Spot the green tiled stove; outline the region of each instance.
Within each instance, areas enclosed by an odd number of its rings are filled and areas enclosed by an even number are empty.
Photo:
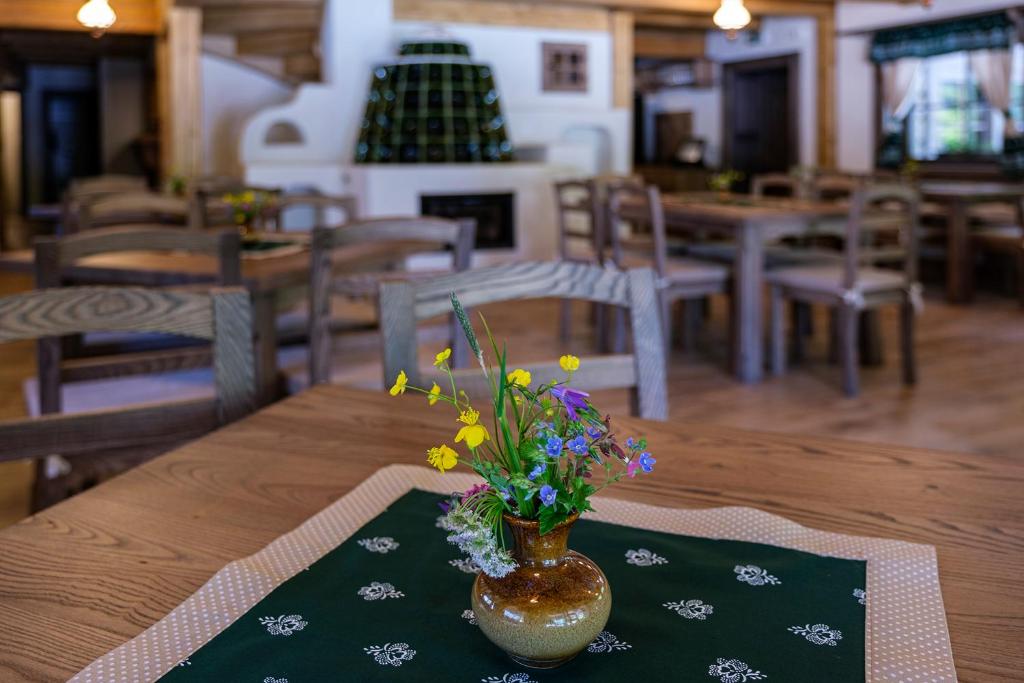
[[[378,67],[375,71],[356,149],[356,163],[413,163],[506,162],[513,160],[513,152],[490,66],[471,62],[468,45],[448,40],[424,40],[403,43],[397,63]]]

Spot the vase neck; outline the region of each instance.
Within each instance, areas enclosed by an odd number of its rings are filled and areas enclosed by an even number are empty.
[[[575,514],[544,535],[540,535],[539,522],[531,520],[525,520],[505,514],[505,521],[509,526],[514,543],[513,556],[518,564],[526,566],[541,564],[547,566],[560,564],[567,554],[567,541],[572,528],[579,516]]]

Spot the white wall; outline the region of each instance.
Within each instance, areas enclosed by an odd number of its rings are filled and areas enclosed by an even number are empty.
[[[839,33],[836,58],[837,79],[837,163],[839,168],[853,172],[869,172],[874,166],[878,113],[875,68],[868,58],[872,29],[899,26],[1018,6],[1020,0],[934,0],[932,8],[927,9],[919,5],[899,5],[887,3],[847,1],[837,4],[836,25]]]
[[[708,31],[706,42],[706,54],[709,59],[722,64],[795,54],[799,55],[799,155],[802,165],[814,165],[817,159],[817,127],[816,122],[817,100],[817,54],[816,21],[809,17],[766,17],[755,42],[751,39],[755,34],[742,34],[735,40],[730,42],[721,31]],[[706,162],[714,167],[721,163],[722,135],[722,87],[717,85],[712,88],[688,88],[668,89],[646,98],[647,110],[652,125],[654,115],[663,112],[691,111],[693,115],[693,131],[695,136],[706,139]],[[722,71],[716,66],[716,81],[720,83]]]

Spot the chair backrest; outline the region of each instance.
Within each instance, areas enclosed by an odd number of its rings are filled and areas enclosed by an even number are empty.
[[[814,179],[810,192],[812,198],[819,201],[841,201],[851,199],[855,193],[865,185],[865,181],[860,178],[845,175],[832,174],[820,176]]]
[[[756,197],[775,196],[780,197],[803,198],[807,195],[805,182],[801,179],[788,174],[763,174],[753,177],[751,188],[751,194]]]
[[[544,298],[577,299],[623,307],[630,309],[633,334],[633,354],[586,358],[573,378],[573,387],[585,390],[628,388],[633,390],[635,414],[648,419],[667,419],[667,395],[665,354],[658,308],[655,277],[651,269],[638,269],[622,272],[594,265],[562,261],[558,262],[527,262],[479,269],[415,283],[385,281],[380,288],[380,314],[385,384],[391,382],[400,370],[405,370],[412,383],[421,385],[435,377],[418,368],[416,327],[418,322],[449,312],[451,308],[450,295],[455,292],[466,309],[486,304]],[[460,385],[470,396],[481,397],[490,395],[486,380],[477,369],[456,370]],[[537,378],[556,377],[558,364],[552,363],[528,368]]]
[[[331,261],[334,250],[348,246],[375,242],[414,243],[420,252],[436,251],[438,247],[450,249],[452,253],[452,269],[456,272],[466,271],[470,266],[475,239],[475,221],[471,219],[454,220],[429,217],[411,217],[407,218],[387,218],[359,221],[336,228],[319,228],[313,229],[311,243],[310,321],[310,384],[329,382],[331,345],[330,324],[330,301],[335,289]],[[464,357],[464,345],[456,335],[455,358]],[[395,254],[401,258],[410,254],[409,250],[401,250]]]
[[[57,287],[62,285],[61,271],[82,258],[102,254],[132,251],[180,251],[215,256],[219,262],[218,284],[225,286],[241,285],[241,237],[235,230],[205,232],[148,225],[129,225],[120,227],[102,228],[60,238],[50,237],[37,238],[35,244],[35,275],[37,288]]]
[[[255,407],[255,385],[249,295],[243,288],[232,288],[203,293],[135,288],[86,287],[42,290],[0,298],[0,343],[97,331],[163,332],[212,341],[217,398],[142,405],[125,409],[98,411],[0,423],[0,461],[41,457],[54,453],[70,455],[193,438],[247,414]]]
[[[665,276],[667,263],[667,240],[665,218],[659,189],[654,184],[646,187],[634,181],[623,181],[609,186],[608,191],[606,224],[610,226],[608,237],[612,252],[612,260],[617,267],[623,268],[626,249],[620,227],[624,222],[633,226],[643,225],[648,228],[652,239],[643,243],[648,248],[653,268],[659,276]]]
[[[267,213],[267,227],[279,231],[284,230],[283,220],[288,209],[299,207],[307,208],[313,210],[313,220],[312,227],[336,227],[354,222],[358,219],[358,199],[354,196],[338,196],[308,193],[299,194],[284,194],[277,199],[274,205]],[[329,211],[340,211],[343,217],[341,221],[328,224],[328,215]]]
[[[69,234],[78,230],[78,213],[81,202],[100,197],[125,192],[143,192],[147,190],[146,178],[139,176],[111,174],[72,180],[68,187],[63,193],[61,203],[61,226],[63,234]]]
[[[213,227],[221,227],[234,224],[233,212],[229,204],[222,200],[225,194],[235,194],[245,191],[261,192],[273,196],[275,206],[282,194],[281,188],[262,187],[246,184],[242,179],[215,176],[198,180],[193,187],[190,224],[193,228],[202,229]],[[268,207],[263,216],[258,217],[254,227],[262,228],[268,216],[272,214],[274,208]]]
[[[858,269],[863,266],[901,264],[908,285],[917,282],[917,242],[920,198],[917,190],[902,184],[880,184],[865,186],[856,191],[852,198],[847,227],[844,261],[844,288],[848,290],[856,289],[858,282]]]
[[[187,226],[190,220],[191,208],[188,200],[178,197],[150,192],[124,192],[91,197],[80,202],[78,212],[78,230],[83,231],[105,227],[145,223],[162,225]]]
[[[601,201],[597,183],[592,179],[581,179],[556,182],[554,187],[559,235],[559,255],[563,260],[570,257],[570,240],[587,240],[594,252],[596,260],[600,263],[603,259],[603,237]]]

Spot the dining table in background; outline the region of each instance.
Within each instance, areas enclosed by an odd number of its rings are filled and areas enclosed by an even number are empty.
[[[298,248],[288,245],[275,254],[272,250],[256,252],[252,258],[242,257],[242,283],[250,292],[252,299],[257,384],[260,403],[265,405],[279,397],[278,332],[276,327],[278,314],[300,304],[307,296],[311,268],[308,237],[300,233],[288,236],[274,234],[272,240],[292,240]],[[166,287],[208,284],[217,281],[218,262],[215,256],[177,252],[121,252],[87,257],[61,269],[63,282],[75,285],[126,285]],[[420,241],[354,244],[335,250],[332,255],[335,268],[344,271],[373,271],[402,259],[405,255],[424,251],[433,244]],[[0,272],[33,273],[34,255],[30,249],[0,254]]]
[[[6,683],[63,681],[100,656],[142,632],[188,598],[227,563],[255,553],[356,487],[380,468],[395,463],[424,465],[426,446],[452,437],[450,424],[440,421],[420,396],[391,397],[386,394],[322,384],[151,461],[0,532],[0,617],[7,626],[0,647],[0,679]],[[1018,681],[1024,664],[1024,583],[1019,579],[1024,556],[1024,465],[1012,459],[851,442],[810,436],[770,434],[699,424],[654,422],[617,417],[620,432],[645,436],[658,461],[653,475],[621,482],[608,495],[660,506],[694,508],[741,506],[757,508],[821,530],[935,545],[955,664],[962,681]]]
[[[971,284],[973,280],[970,270],[973,266],[971,255],[969,210],[972,205],[997,201],[1021,201],[1024,196],[1024,183],[1011,183],[949,180],[925,180],[919,186],[923,201],[941,205],[946,212],[947,248],[946,258],[947,262],[946,293],[949,303],[967,303],[973,296]]]

